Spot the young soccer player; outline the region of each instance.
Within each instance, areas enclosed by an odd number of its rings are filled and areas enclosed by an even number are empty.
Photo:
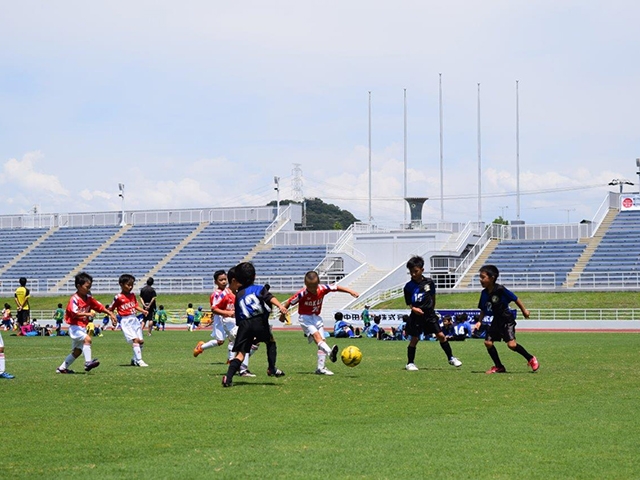
[[[462,365],[461,361],[453,356],[451,347],[441,330],[435,309],[436,299],[436,288],[432,279],[424,277],[424,259],[419,256],[414,256],[409,259],[406,266],[412,279],[404,286],[404,293],[405,303],[412,309],[406,327],[406,333],[411,336],[410,342],[407,348],[407,360],[406,371],[417,371],[418,367],[414,363],[417,344],[422,334],[435,334],[438,341],[447,358],[450,365],[457,367]]]
[[[529,318],[529,312],[515,294],[502,285],[496,283],[499,276],[499,269],[493,265],[483,265],[478,272],[482,289],[478,306],[481,312],[474,329],[479,329],[485,316],[494,316],[484,342],[488,352],[494,363],[493,367],[486,374],[505,373],[506,369],[501,362],[494,343],[504,340],[509,348],[523,356],[534,373],[539,369],[539,363],[535,356],[529,354],[525,348],[516,342],[515,328],[516,322],[513,314],[509,309],[509,304],[514,301],[525,318]]]
[[[198,357],[204,350],[224,345],[225,338],[228,338],[228,363],[234,358],[233,348],[238,328],[236,324],[234,306],[235,300],[235,296],[232,291],[228,288],[228,278],[227,273],[223,270],[219,270],[214,273],[214,280],[216,287],[215,291],[210,295],[210,302],[213,319],[212,335],[213,339],[207,342],[199,341],[193,351],[194,357]],[[249,371],[248,366],[250,357],[257,348],[257,346],[252,346],[250,353],[244,357],[239,373],[240,376],[255,377],[255,375]],[[234,267],[230,271],[230,276],[234,275]]]
[[[4,345],[1,333],[0,335],[0,379],[15,379],[14,375],[11,374],[5,371],[5,364]]]
[[[195,314],[192,303],[188,303],[188,306],[186,310],[187,327],[188,331],[193,331],[193,327]]]
[[[167,313],[164,309],[164,305],[160,305],[156,315],[157,319],[156,329],[164,331],[165,329],[166,322],[168,317]]]
[[[71,338],[72,342],[72,351],[65,359],[61,365],[57,368],[56,372],[60,374],[71,374],[76,373],[68,367],[82,354],[84,354],[85,362],[84,368],[87,372],[99,366],[100,362],[96,359],[92,359],[92,354],[91,347],[92,341],[90,336],[86,332],[86,327],[90,320],[92,309],[98,312],[103,312],[108,314],[111,318],[114,324],[116,323],[115,315],[104,307],[100,302],[96,300],[91,296],[90,291],[92,284],[92,276],[84,272],[75,275],[75,284],[77,291],[69,300],[65,313],[65,320],[69,325],[68,334]]]
[[[135,295],[132,291],[136,278],[129,274],[124,274],[119,277],[119,283],[121,287],[121,293],[115,295],[109,309],[117,311],[121,318],[120,322],[122,331],[127,342],[132,345],[133,353],[133,357],[131,361],[131,366],[148,367],[148,364],[143,361],[142,356],[142,349],[144,342],[141,320],[135,315],[137,311],[146,316],[148,312],[139,306]]]
[[[64,311],[62,307],[62,303],[58,303],[57,308],[54,313],[53,318],[55,320],[56,324],[56,332],[59,332],[61,328],[64,317]]]
[[[267,374],[271,376],[280,377],[286,374],[276,367],[277,351],[276,343],[268,321],[272,306],[276,306],[284,317],[288,311],[269,291],[268,286],[254,285],[256,273],[253,264],[243,261],[230,271],[229,280],[230,289],[236,296],[234,307],[238,330],[233,349],[236,354],[234,359],[230,362],[227,374],[223,376],[222,387],[231,387],[233,378],[240,368],[245,356],[251,351],[252,345],[263,341],[266,345],[268,364]]]
[[[320,284],[319,275],[314,271],[308,271],[304,278],[305,286],[284,302],[283,306],[286,310],[293,305],[298,305],[299,322],[302,327],[305,336],[316,343],[318,348],[317,355],[317,366],[315,373],[321,375],[333,375],[333,372],[325,367],[326,356],[329,355],[331,362],[335,362],[337,358],[338,346],[329,347],[325,340],[323,321],[320,315],[322,307],[323,299],[328,293],[337,291],[347,293],[356,298],[360,295],[349,288],[336,285]],[[286,320],[281,317],[281,321]]]
[[[9,304],[5,302],[4,307],[4,308],[2,312],[2,323],[4,331],[8,331],[12,330],[13,326],[13,320],[11,312],[11,308]]]
[[[194,313],[194,320],[193,322],[194,326],[194,330],[198,330],[200,326],[201,320],[203,315],[202,308],[200,305]]]

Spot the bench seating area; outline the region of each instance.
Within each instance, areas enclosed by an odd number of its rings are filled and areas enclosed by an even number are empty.
[[[276,246],[269,250],[258,252],[254,258],[253,262],[259,275],[264,277],[269,276],[303,276],[307,271],[316,269],[325,257],[327,248],[326,245],[296,245],[294,246]]]
[[[640,272],[640,211],[621,211],[617,215],[610,226],[584,269],[584,273]]]

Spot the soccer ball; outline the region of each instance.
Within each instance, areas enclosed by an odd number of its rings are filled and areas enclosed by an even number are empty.
[[[349,346],[342,350],[341,357],[344,364],[349,367],[355,367],[361,362],[362,358],[362,353],[358,347],[354,346]]]

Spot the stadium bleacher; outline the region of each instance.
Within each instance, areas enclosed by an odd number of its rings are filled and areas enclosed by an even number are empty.
[[[560,286],[565,282],[567,274],[571,271],[584,249],[586,245],[579,243],[575,240],[505,240],[501,241],[485,262],[496,265],[502,274],[509,273],[534,273],[551,272],[555,274],[555,286]]]
[[[325,257],[327,248],[325,245],[291,245],[289,246],[275,246],[269,250],[258,252],[252,260],[257,270],[264,276],[303,276],[307,271],[316,269]]]
[[[617,215],[603,237],[584,269],[585,273],[635,272],[640,271],[640,211],[621,211]]]

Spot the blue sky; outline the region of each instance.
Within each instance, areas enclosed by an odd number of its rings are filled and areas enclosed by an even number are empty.
[[[389,227],[403,222],[403,89],[407,88],[409,195],[430,197],[423,211],[426,222],[440,219],[438,73],[443,75],[445,220],[464,221],[477,219],[477,84],[481,83],[483,221],[516,216],[515,81],[519,81],[520,117],[521,218],[528,223],[558,223],[592,217],[610,188],[607,184],[616,177],[638,182],[635,158],[640,156],[638,66],[640,4],[630,1],[397,1],[256,1],[234,2],[204,1],[14,2],[0,0],[0,164],[0,214],[28,213],[36,204],[41,212],[120,210],[118,183],[126,184],[126,208],[139,209],[261,205],[275,199],[273,176],[281,176],[281,198],[291,197],[291,174],[294,162],[302,167],[304,196],[321,198],[348,209],[361,219],[368,218],[368,157],[367,98],[372,91],[372,214],[375,222]]]

